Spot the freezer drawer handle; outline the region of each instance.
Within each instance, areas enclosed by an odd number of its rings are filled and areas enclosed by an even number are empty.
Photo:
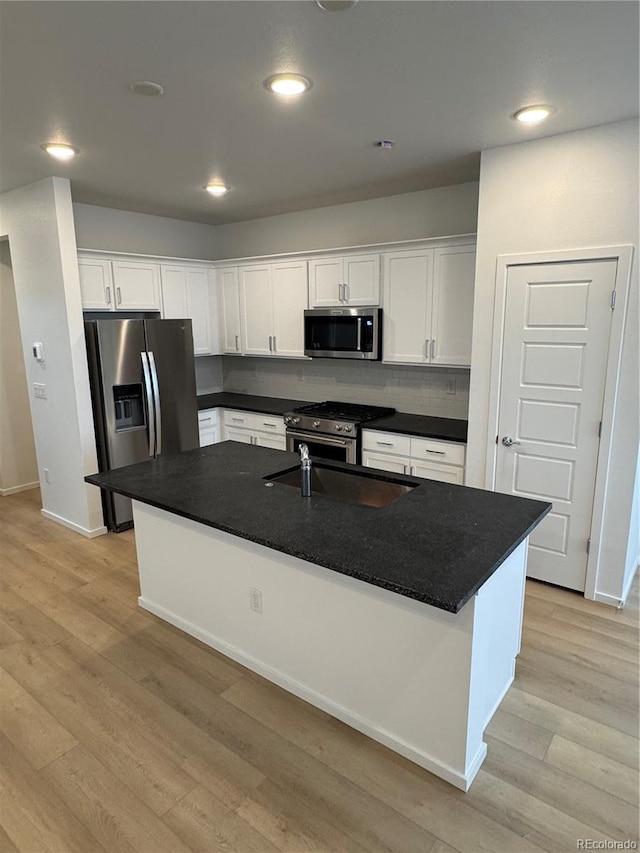
[[[148,351],[148,355],[151,372],[151,378],[155,401],[156,425],[156,456],[162,453],[162,424],[158,377],[156,368],[154,355],[152,351]]]
[[[151,381],[149,364],[146,352],[141,352],[141,356],[144,378],[147,404],[149,427],[149,456],[153,457],[155,453],[155,409]]]

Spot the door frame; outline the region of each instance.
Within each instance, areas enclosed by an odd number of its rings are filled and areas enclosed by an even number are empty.
[[[487,449],[485,468],[485,489],[495,490],[498,445],[495,440],[498,430],[507,282],[510,267],[520,266],[613,260],[617,263],[615,283],[616,297],[615,309],[612,313],[612,321],[606,369],[602,419],[603,424],[598,453],[593,506],[591,520],[590,548],[587,563],[584,598],[595,599],[597,579],[600,563],[602,534],[604,522],[604,509],[607,493],[623,339],[630,285],[634,247],[630,244],[560,251],[497,255],[496,270],[491,358]]]

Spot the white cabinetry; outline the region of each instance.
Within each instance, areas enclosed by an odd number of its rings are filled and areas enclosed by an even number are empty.
[[[383,253],[383,308],[384,314],[383,361],[410,364],[423,364],[457,366],[470,366],[475,264],[475,245],[461,245]]]
[[[195,355],[219,354],[217,314],[214,283],[210,279],[211,271],[205,267],[196,267],[163,264],[161,268],[162,294],[163,309],[162,316],[167,319],[191,318]]]
[[[239,269],[241,315],[244,321],[242,335],[242,350],[245,355],[277,356],[291,358],[304,358],[303,321],[303,312],[307,305],[307,262],[293,261],[243,267]]]
[[[361,254],[340,256],[330,256],[309,260],[309,290],[311,307],[319,307],[343,305],[356,306],[365,306],[378,305],[380,300],[380,254],[367,255]]]
[[[362,430],[363,449],[362,454],[362,466],[376,468],[394,473],[409,474],[418,477],[459,484],[464,484],[465,445],[461,443],[371,430]]]
[[[199,435],[199,441],[200,447],[211,445],[220,442],[219,423],[219,419],[218,408],[203,410],[198,413]]]
[[[228,354],[241,354],[241,329],[240,306],[238,271],[238,267],[217,268],[217,284],[219,297],[220,315],[221,347],[222,352]]]
[[[145,310],[161,310],[159,264],[123,258],[114,259],[88,254],[81,254],[78,258],[78,263],[82,306],[84,310],[134,311]]]
[[[286,450],[286,443],[284,419],[280,416],[225,409],[223,416],[224,425],[222,431],[223,440],[230,440],[248,444],[253,444],[279,450]]]

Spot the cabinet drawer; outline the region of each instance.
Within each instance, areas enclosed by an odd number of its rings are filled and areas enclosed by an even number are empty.
[[[363,430],[362,435],[363,445],[362,443],[363,450],[385,453],[401,454],[409,457],[412,440],[410,436],[371,430]]]
[[[465,453],[466,445],[460,443],[424,438],[412,437],[410,454],[413,460],[434,462],[460,466],[464,466],[465,462]]]
[[[243,411],[229,410],[224,410],[224,423],[226,427],[252,429],[254,428],[253,413]]]
[[[285,433],[284,417],[274,416],[257,413],[253,415],[254,421],[254,429],[261,432],[272,433],[284,437]]]
[[[198,412],[198,418],[200,429],[214,428],[218,423],[218,413],[217,409],[211,409],[207,410],[202,410]]]

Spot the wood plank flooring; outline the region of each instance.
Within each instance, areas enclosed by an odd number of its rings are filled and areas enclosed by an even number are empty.
[[[627,608],[621,612],[550,586],[528,581],[522,649],[515,682],[487,730],[488,757],[467,795],[138,608],[134,533],[88,540],[41,517],[37,490],[0,498],[0,692],[0,851],[63,853],[219,853],[527,853],[576,850],[578,839],[639,842],[638,647],[639,584],[637,578]]]

